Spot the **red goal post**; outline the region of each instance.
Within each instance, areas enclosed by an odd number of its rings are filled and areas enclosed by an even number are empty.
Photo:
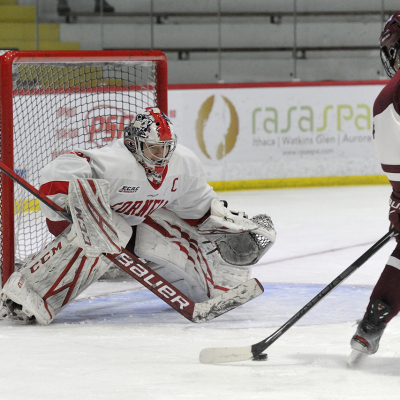
[[[7,51],[0,53],[0,144],[1,160],[35,187],[39,187],[40,170],[56,156],[78,147],[90,148],[101,147],[121,137],[125,126],[136,112],[148,106],[156,106],[168,114],[167,93],[167,63],[165,55],[159,51]],[[0,188],[1,213],[0,218],[0,268],[1,274],[0,287],[15,269],[15,263],[22,264],[52,239],[45,226],[45,220],[40,211],[40,207],[36,199],[6,176],[1,173]]]

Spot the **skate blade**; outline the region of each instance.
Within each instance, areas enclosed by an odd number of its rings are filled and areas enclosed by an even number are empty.
[[[352,368],[353,368],[360,365],[367,357],[367,354],[360,352],[356,350],[352,350],[352,351],[347,362],[347,367]]]

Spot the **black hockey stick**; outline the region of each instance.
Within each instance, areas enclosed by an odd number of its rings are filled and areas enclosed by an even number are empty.
[[[264,290],[260,282],[256,279],[251,279],[219,296],[200,303],[194,302],[168,281],[163,278],[150,268],[137,257],[122,247],[120,254],[104,254],[108,259],[135,279],[174,309],[190,321],[198,323],[207,321],[215,318],[253,299],[263,293]],[[0,161],[0,170],[9,177],[20,185],[63,218],[72,224],[72,217],[63,209],[44,195],[40,194],[38,190]]]
[[[298,321],[312,308],[330,292],[352,274],[356,270],[361,266],[373,255],[385,245],[394,235],[394,230],[392,229],[377,242],[319,293],[298,312],[276,331],[271,335],[265,339],[255,344],[249,346],[239,347],[211,348],[207,348],[202,350],[199,358],[202,363],[207,364],[211,364],[233,362],[251,360],[267,360],[267,354],[261,354]]]

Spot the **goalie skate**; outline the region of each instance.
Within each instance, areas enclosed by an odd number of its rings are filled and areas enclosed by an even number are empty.
[[[37,319],[33,316],[29,316],[23,311],[22,306],[16,303],[9,299],[2,303],[0,311],[0,320],[4,320],[7,319],[24,324],[34,323]]]
[[[46,303],[31,287],[23,275],[19,272],[15,272],[7,282],[1,292],[1,298],[3,305],[2,311],[1,312],[4,317],[5,313],[11,320],[17,320],[25,324],[33,322],[37,320],[41,325],[48,325],[51,321],[55,313],[51,306]]]

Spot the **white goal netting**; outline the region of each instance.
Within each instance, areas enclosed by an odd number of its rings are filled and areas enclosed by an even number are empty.
[[[157,104],[157,63],[152,61],[134,60],[126,61],[122,60],[104,61],[92,59],[83,61],[65,60],[18,61],[18,57],[12,65],[13,162],[14,170],[34,187],[39,188],[39,178],[41,169],[57,156],[78,147],[92,148],[104,146],[121,137],[125,126],[140,109]],[[38,200],[19,185],[14,182],[14,203],[15,259],[20,263],[38,251],[53,238],[47,231],[44,218],[41,214]],[[7,94],[3,90],[0,94],[3,99]],[[2,242],[2,255],[5,250]]]

